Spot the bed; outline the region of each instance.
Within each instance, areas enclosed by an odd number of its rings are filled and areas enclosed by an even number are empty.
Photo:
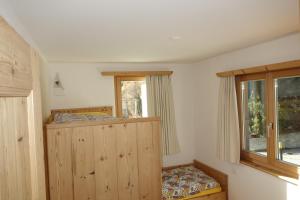
[[[122,199],[139,199],[148,200],[161,199],[161,171],[160,124],[159,118],[142,118],[134,119],[112,118],[112,109],[109,105],[104,107],[88,108],[65,109],[53,110],[46,125],[47,151],[48,181],[49,200],[53,200],[66,199],[70,200],[91,199],[115,200]]]
[[[162,175],[162,200],[186,200],[190,199],[195,200],[227,200],[227,175],[195,160],[194,163],[190,164],[164,168]]]

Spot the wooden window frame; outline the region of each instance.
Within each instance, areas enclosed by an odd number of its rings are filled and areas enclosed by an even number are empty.
[[[278,78],[285,77],[300,76],[300,67],[297,68],[280,70],[276,71],[263,72],[247,74],[240,75],[236,76],[236,83],[238,103],[238,107],[240,131],[240,137],[241,147],[240,145],[241,162],[245,164],[277,176],[285,176],[298,179],[299,177],[300,167],[283,161],[277,160],[276,155],[276,128],[275,103],[274,80]],[[244,143],[243,132],[242,107],[241,82],[251,80],[262,80],[263,78],[265,81],[265,93],[266,121],[266,125],[272,122],[273,127],[269,129],[269,133],[267,137],[267,155],[266,157],[247,151],[243,150],[243,141]]]
[[[140,81],[145,80],[145,78],[147,77],[138,75],[136,76],[114,76],[115,94],[115,100],[116,116],[119,117],[123,117],[122,110],[122,101],[121,86],[121,82],[124,81]]]

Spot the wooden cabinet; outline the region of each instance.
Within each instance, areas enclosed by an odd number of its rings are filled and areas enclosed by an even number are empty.
[[[0,178],[0,200],[45,200],[46,196],[43,140],[42,121],[39,70],[39,56],[0,16]]]
[[[64,199],[77,200],[87,199],[92,200],[161,200],[161,176],[160,129],[159,120],[147,120],[143,119],[143,121],[132,122],[128,123],[123,121],[119,123],[110,124],[110,123],[100,125],[63,128],[48,127],[47,129],[50,196],[50,200],[60,200]]]
[[[14,30],[14,29],[9,26],[4,19],[0,17],[0,87],[3,92],[8,96],[14,96],[19,93],[15,91],[26,90],[28,94],[32,88],[32,80],[31,57],[31,48]],[[24,94],[19,94],[20,97]]]

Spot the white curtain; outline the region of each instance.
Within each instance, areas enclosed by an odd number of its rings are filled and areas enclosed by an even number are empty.
[[[172,87],[171,82],[171,78],[168,76],[146,76],[147,93],[148,115],[151,116],[157,116],[161,118],[162,136],[162,147],[163,155],[169,155],[178,153],[180,150],[176,130],[175,117],[173,97]]]
[[[219,159],[227,161],[238,164],[240,160],[240,144],[239,121],[238,116],[237,97],[236,93],[235,76],[229,77],[221,78],[220,83],[219,93],[218,114],[218,148],[217,150]]]

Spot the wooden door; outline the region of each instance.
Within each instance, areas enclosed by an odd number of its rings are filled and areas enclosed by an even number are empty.
[[[22,199],[27,200],[31,200],[32,195],[31,192],[30,158],[29,151],[29,137],[28,133],[27,110],[27,105],[26,98],[18,97],[20,98],[0,98],[0,128],[1,126],[0,135],[0,158],[1,160],[0,165],[1,181],[0,194],[1,200],[6,200],[10,199],[15,200]]]

